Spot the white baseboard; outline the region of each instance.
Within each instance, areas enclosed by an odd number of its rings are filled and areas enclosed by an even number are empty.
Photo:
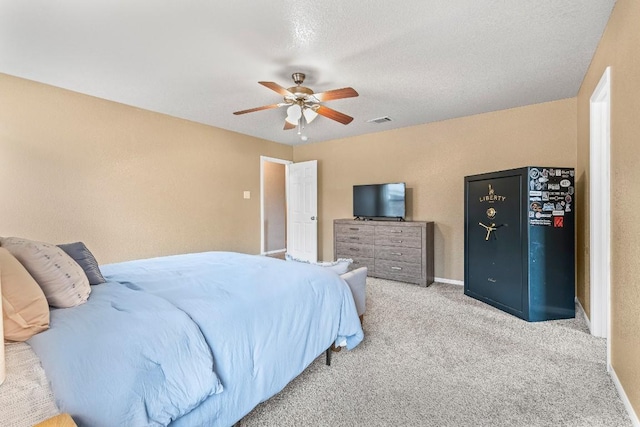
[[[613,367],[609,365],[607,368],[620,398],[621,398],[626,410],[630,417],[634,427],[640,427],[640,421],[632,406],[624,389],[621,384]],[[590,320],[587,316],[585,311],[577,297],[575,297],[575,301],[578,309],[578,314],[582,316],[589,330],[591,330]]]
[[[449,279],[434,277],[434,281],[436,282],[464,286],[464,282],[459,280]]]
[[[583,308],[578,298],[576,297],[575,296],[575,301],[577,305],[579,314],[582,316],[586,324],[589,331],[591,331],[591,327],[589,318],[587,317],[586,313]]]
[[[633,427],[640,427],[640,420],[634,410],[618,378],[616,373],[612,366],[609,366],[609,372],[620,397],[631,419]]]
[[[280,253],[286,252],[286,248],[284,249],[283,249],[268,251],[261,254],[263,255],[268,255]]]

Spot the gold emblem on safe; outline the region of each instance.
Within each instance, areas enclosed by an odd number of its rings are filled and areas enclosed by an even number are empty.
[[[495,190],[493,189],[491,184],[489,184],[488,187],[488,195],[480,197],[479,196],[479,200],[480,202],[484,202],[486,201],[492,203],[496,201],[504,201],[506,200],[506,196],[502,196],[498,195],[495,194]]]
[[[497,212],[495,208],[491,207],[492,208],[487,209],[486,213],[488,218],[491,219],[495,218]]]

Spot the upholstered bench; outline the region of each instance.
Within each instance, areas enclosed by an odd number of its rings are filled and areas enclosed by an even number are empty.
[[[356,269],[340,275],[340,276],[348,285],[352,293],[356,307],[357,313],[359,317],[361,324],[363,324],[363,316],[366,310],[366,289],[367,267],[362,267],[357,269]],[[341,347],[337,347],[333,344],[326,352],[326,364],[330,366],[331,358],[331,351],[337,352],[341,351]]]
[[[347,272],[348,267],[352,263],[352,259],[341,259],[331,262],[311,262],[296,258],[285,252],[285,260],[317,265],[330,269],[339,274],[342,279],[346,281],[350,288],[354,299],[358,315],[362,325],[363,319],[363,315],[366,309],[366,297],[365,293],[367,273],[367,267],[362,267]]]
[[[350,288],[354,299],[358,315],[362,324],[363,320],[363,316],[366,310],[366,289],[367,267],[362,267],[340,275],[341,278],[346,281]]]

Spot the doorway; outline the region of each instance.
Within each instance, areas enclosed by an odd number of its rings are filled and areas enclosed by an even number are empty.
[[[261,197],[261,254],[266,255],[283,258],[287,248],[287,197],[286,166],[292,163],[291,161],[268,157],[261,156],[260,171]]]
[[[611,237],[610,224],[610,128],[611,94],[610,67],[607,67],[590,99],[590,199],[589,203],[590,207],[590,315],[591,333],[596,336],[607,338],[607,367],[610,367],[610,285],[611,281],[610,242]]]

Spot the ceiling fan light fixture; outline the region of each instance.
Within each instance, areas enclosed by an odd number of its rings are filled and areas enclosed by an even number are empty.
[[[308,107],[303,109],[303,114],[307,123],[311,123],[318,115],[318,113],[311,108]]]
[[[287,108],[287,117],[284,119],[291,124],[296,125],[297,125],[302,115],[301,107],[299,105],[295,104]]]

